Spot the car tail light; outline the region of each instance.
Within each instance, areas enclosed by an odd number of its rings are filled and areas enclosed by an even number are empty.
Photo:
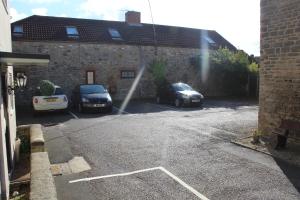
[[[34,98],[34,103],[38,104],[36,103],[38,103],[38,99],[36,98]]]
[[[68,101],[66,96],[64,96],[64,102],[67,102]]]

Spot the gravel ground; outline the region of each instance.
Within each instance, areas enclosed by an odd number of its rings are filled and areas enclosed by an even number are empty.
[[[178,109],[167,105],[159,105],[147,102],[132,102],[125,111],[130,114],[116,115],[117,109],[112,115],[92,114],[81,114],[73,112],[79,119],[67,114],[61,115],[54,114],[41,116],[37,118],[24,120],[42,123],[47,126],[44,131],[51,163],[65,162],[75,155],[83,156],[91,166],[92,170],[76,174],[61,176],[55,178],[59,199],[149,199],[201,199],[192,192],[192,188],[210,199],[272,199],[284,200],[300,199],[299,193],[300,189],[299,169],[260,153],[231,144],[229,140],[244,136],[257,126],[258,106],[250,101],[229,101],[215,100],[206,102],[203,109],[197,108],[182,108]],[[151,168],[159,166],[163,167],[185,183],[187,187],[177,181],[172,177],[160,170],[149,171],[123,176],[104,178],[83,182],[69,183],[69,181],[83,178],[116,174]]]

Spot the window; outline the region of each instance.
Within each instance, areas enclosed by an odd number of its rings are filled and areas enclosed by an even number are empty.
[[[79,36],[79,34],[77,28],[73,26],[70,26],[66,27],[66,32],[69,37],[73,37],[78,38]]]
[[[135,71],[133,70],[122,70],[121,73],[121,79],[131,79],[135,78]]]
[[[205,39],[209,44],[216,44],[215,41],[208,36],[206,36]]]
[[[106,90],[103,85],[81,85],[80,88],[80,93],[83,94],[89,94],[102,93],[106,93]]]
[[[64,91],[61,89],[63,88],[57,87],[55,89],[54,95],[64,95]]]
[[[21,25],[15,25],[13,28],[13,35],[16,36],[23,36],[23,26]]]
[[[121,36],[118,30],[111,28],[108,30],[113,40],[122,40]]]
[[[86,83],[89,84],[94,84],[95,82],[95,71],[87,71],[86,74]]]

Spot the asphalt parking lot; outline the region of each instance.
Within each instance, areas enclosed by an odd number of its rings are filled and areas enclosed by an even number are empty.
[[[300,199],[300,171],[297,167],[275,160],[271,157],[230,143],[231,139],[244,136],[257,126],[258,107],[253,101],[223,100],[208,100],[202,108],[177,108],[167,105],[158,105],[152,102],[132,102],[127,106],[122,115],[118,115],[120,105],[116,106],[112,114],[80,114],[75,111],[63,114],[55,113],[46,114],[33,118],[21,112],[17,115],[19,124],[32,123],[42,123],[44,127],[44,133],[51,163],[59,163],[68,161],[74,156],[83,156],[93,169],[81,173],[54,177],[59,199],[185,199]]]

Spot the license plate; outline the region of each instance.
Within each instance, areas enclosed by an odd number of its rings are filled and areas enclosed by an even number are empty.
[[[200,102],[200,100],[192,100],[192,102],[197,103],[195,102]]]
[[[56,102],[56,99],[46,99],[47,102]]]
[[[93,104],[93,107],[105,107],[105,104]]]

